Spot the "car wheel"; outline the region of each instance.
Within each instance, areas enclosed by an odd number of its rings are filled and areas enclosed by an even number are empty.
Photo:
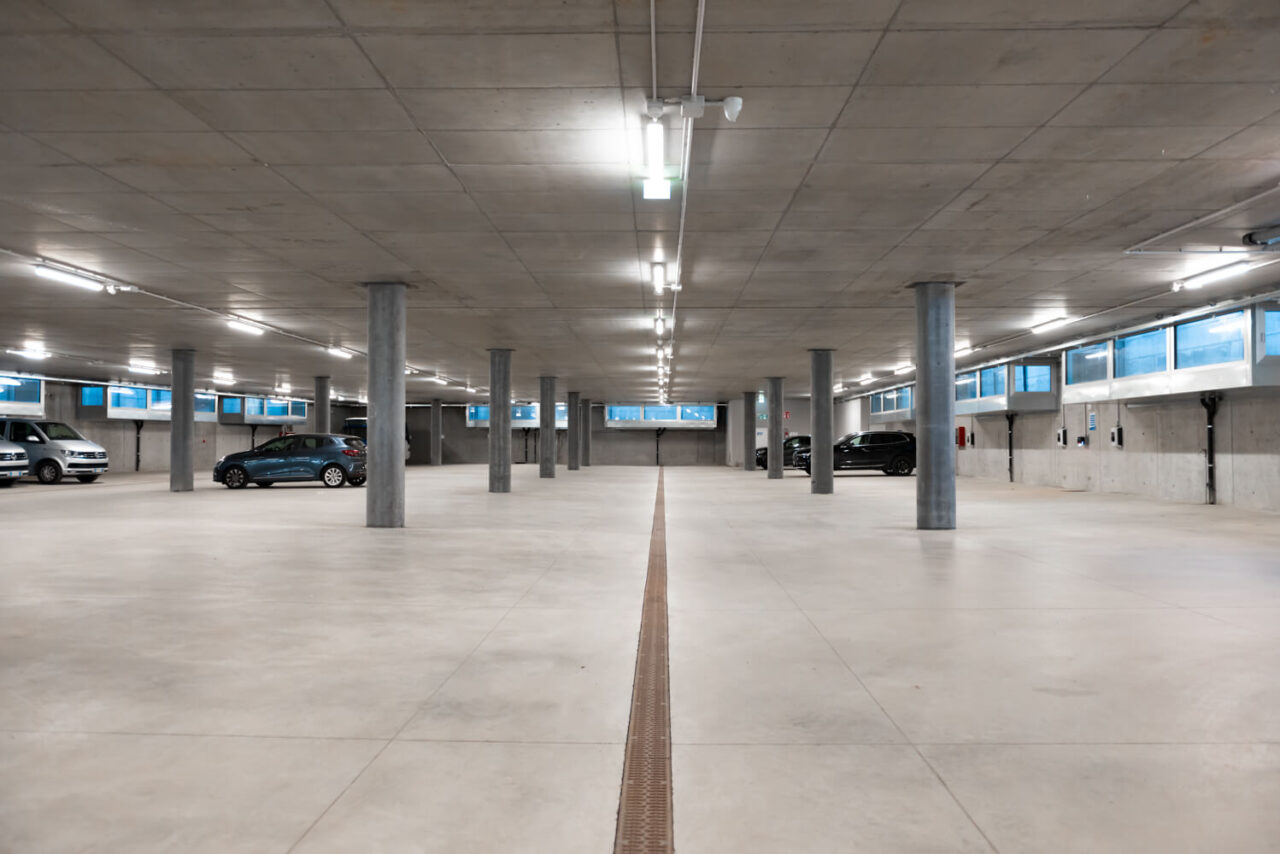
[[[346,474],[340,466],[336,465],[329,465],[324,468],[321,473],[321,479],[326,487],[334,488],[343,486],[346,481]]]
[[[353,477],[348,479],[349,484],[356,487],[363,486],[367,480],[367,475],[361,475],[363,476]]]
[[[236,466],[232,466],[224,472],[223,481],[224,485],[230,489],[241,489],[247,486],[249,481],[247,473],[242,467]]]
[[[899,457],[894,460],[891,465],[891,471],[894,475],[901,476],[905,476],[910,475],[914,467],[910,460],[904,457]]]
[[[92,483],[98,479],[98,475],[80,475],[75,478],[81,483]]]
[[[811,466],[807,465],[805,466],[804,466],[803,470],[807,476],[811,476]]]
[[[36,470],[36,474],[40,483],[49,485],[58,484],[61,480],[63,475],[61,469],[56,462],[46,460],[39,465]]]
[[[273,486],[275,482],[273,481],[257,481],[255,482],[258,487],[264,488]]]

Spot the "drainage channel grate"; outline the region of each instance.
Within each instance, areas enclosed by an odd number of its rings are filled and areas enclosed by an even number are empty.
[[[663,474],[660,467],[638,649],[614,850],[616,854],[671,854],[674,850],[673,835],[668,652],[667,579]]]

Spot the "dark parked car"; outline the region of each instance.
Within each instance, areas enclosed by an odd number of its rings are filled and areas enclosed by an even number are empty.
[[[889,475],[909,476],[916,466],[916,442],[914,434],[900,431],[870,431],[849,434],[840,439],[834,446],[834,466],[836,470],[878,469]],[[807,449],[796,454],[796,466],[811,474],[811,450]]]
[[[213,470],[213,480],[233,489],[243,488],[252,482],[265,488],[277,482],[321,480],[326,487],[340,487],[347,483],[356,486],[364,485],[367,477],[365,443],[357,437],[334,434],[292,434],[270,440],[251,450],[227,455],[218,461]]]
[[[810,437],[806,435],[795,435],[785,439],[783,443],[783,468],[796,467],[795,454],[799,451],[808,451],[810,447]],[[757,448],[755,454],[757,469],[767,469],[767,448]]]

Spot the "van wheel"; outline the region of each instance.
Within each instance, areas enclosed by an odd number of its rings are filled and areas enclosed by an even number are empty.
[[[224,485],[230,489],[241,489],[248,485],[248,478],[246,470],[239,466],[233,466],[224,472],[223,481]]]
[[[75,478],[81,483],[86,483],[84,484],[92,483],[98,479],[98,475],[80,475]]]
[[[56,462],[46,460],[37,467],[36,474],[40,483],[49,485],[58,484],[62,478],[62,471]]]
[[[321,473],[321,479],[326,487],[334,488],[343,486],[346,481],[346,474],[340,466],[336,465],[330,465],[325,467]]]

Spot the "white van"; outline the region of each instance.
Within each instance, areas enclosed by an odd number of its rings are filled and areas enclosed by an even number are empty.
[[[6,418],[0,420],[0,437],[21,447],[27,454],[31,471],[42,484],[56,484],[65,476],[73,476],[82,483],[91,483],[108,470],[108,456],[104,448],[83,438],[74,428],[61,422],[47,421],[31,421],[20,419]]]

